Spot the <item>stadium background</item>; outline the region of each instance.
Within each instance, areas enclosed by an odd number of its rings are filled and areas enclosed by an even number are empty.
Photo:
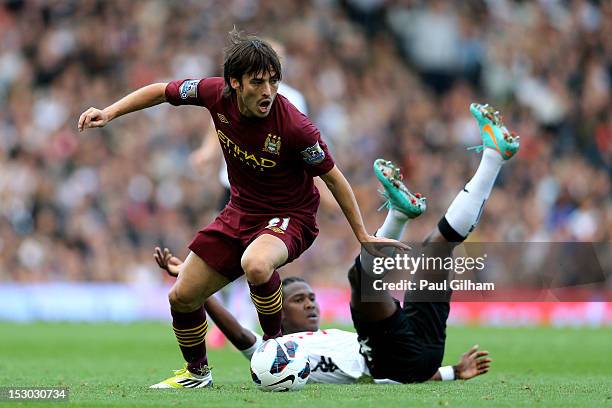
[[[233,23],[244,31],[277,39],[288,49],[283,78],[306,95],[311,117],[333,149],[335,159],[353,186],[370,232],[384,220],[370,163],[381,156],[401,163],[408,186],[428,197],[428,213],[408,225],[407,239],[422,240],[475,169],[480,158],[464,149],[480,142],[478,131],[467,109],[470,101],[486,101],[501,109],[509,127],[522,136],[521,154],[502,171],[473,241],[610,241],[612,230],[610,167],[612,160],[612,4],[606,1],[472,1],[348,0],[284,1],[258,0],[208,1],[3,1],[0,7],[0,318],[12,320],[133,320],[167,318],[166,290],[171,281],[158,270],[152,258],[153,246],[164,245],[183,257],[193,233],[213,219],[221,193],[216,166],[195,170],[189,163],[189,154],[199,146],[209,118],[201,108],[161,106],[122,118],[103,129],[77,134],[77,116],[89,106],[104,107],[135,88],[152,82],[220,75],[221,52]],[[345,220],[334,208],[322,208],[319,213],[320,235],[313,247],[281,273],[304,276],[319,289],[327,319],[347,321],[346,272],[358,248]],[[609,303],[571,305],[496,305],[480,321],[479,306],[455,309],[454,322],[471,321],[504,324],[609,324],[612,320]]]

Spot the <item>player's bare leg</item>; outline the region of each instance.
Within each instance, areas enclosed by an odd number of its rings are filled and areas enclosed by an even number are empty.
[[[177,279],[169,293],[169,299],[172,311],[185,312],[185,313],[194,311],[203,305],[204,301],[229,283],[229,280],[206,264],[206,262],[197,255],[191,251],[181,266],[181,270]]]
[[[257,311],[261,327],[264,333],[264,339],[274,338],[282,335],[281,326],[282,296],[281,279],[276,269],[284,264],[288,258],[288,251],[286,245],[281,239],[269,234],[262,234],[253,241],[246,249],[241,260],[241,265],[248,281],[252,300]]]
[[[208,326],[203,306],[204,301],[213,294],[225,286],[230,281],[209,266],[202,259],[191,251],[182,266],[178,278],[169,293],[169,299],[173,321],[172,325],[183,356],[187,363],[185,369],[175,370],[175,375],[150,387],[154,388],[202,388],[212,385],[212,376],[208,367],[205,342]]]
[[[408,220],[417,217],[425,211],[426,207],[425,198],[418,194],[412,194],[402,182],[403,177],[400,172],[399,168],[389,161],[379,159],[374,162],[374,172],[384,188],[380,192],[387,200],[384,205],[388,208],[387,216],[381,228],[376,232],[375,236],[401,240]],[[379,302],[362,302],[361,285],[372,285],[373,280],[380,278],[373,276],[362,269],[360,258],[359,256],[349,271],[348,275],[351,288],[351,308],[359,313],[362,319],[369,321],[381,321],[393,315],[397,309],[396,300],[386,291],[379,293],[382,298]]]

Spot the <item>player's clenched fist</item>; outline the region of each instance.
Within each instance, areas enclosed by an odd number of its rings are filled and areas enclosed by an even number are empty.
[[[82,113],[79,119],[78,126],[78,130],[81,131],[88,128],[102,127],[106,125],[109,120],[109,116],[104,110],[100,110],[93,107],[91,107]]]

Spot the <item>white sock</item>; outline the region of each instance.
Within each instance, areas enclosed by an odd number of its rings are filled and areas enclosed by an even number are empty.
[[[408,218],[405,214],[393,209],[390,209],[384,222],[382,226],[378,230],[375,234],[376,237],[383,237],[398,240],[402,238]]]
[[[391,208],[388,212],[383,225],[376,231],[375,236],[378,237],[383,237],[398,240],[402,238],[408,218],[405,214]],[[370,269],[371,259],[371,254],[365,261],[361,256],[365,253],[362,251],[359,258],[362,265],[365,269]]]
[[[240,350],[243,355],[249,360],[250,360],[255,352],[263,342],[263,340],[261,336],[256,333],[252,332],[252,333],[256,338],[255,342],[249,347],[247,349],[241,350]]]
[[[504,161],[499,153],[491,149],[486,148],[483,152],[482,158],[479,166],[474,176],[466,185],[463,191],[459,193],[449,207],[445,215],[446,220],[455,231],[463,237],[467,237],[479,221],[484,205],[490,194],[498,174]]]

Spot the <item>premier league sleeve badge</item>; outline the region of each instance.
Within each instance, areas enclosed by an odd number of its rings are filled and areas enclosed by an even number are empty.
[[[325,154],[324,150],[320,146],[318,142],[312,146],[307,148],[301,152],[302,157],[305,162],[309,165],[315,165],[321,163],[325,158]]]

